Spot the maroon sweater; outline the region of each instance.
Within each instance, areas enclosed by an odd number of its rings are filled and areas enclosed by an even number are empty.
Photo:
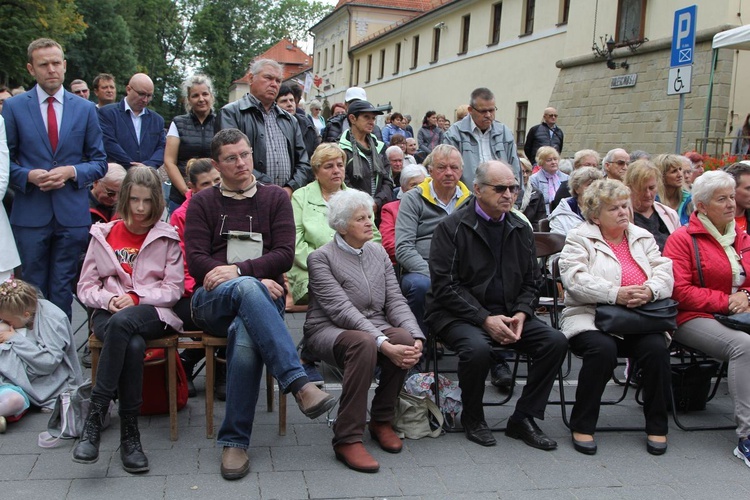
[[[227,264],[227,241],[222,238],[221,234],[231,230],[250,231],[248,215],[252,217],[252,231],[263,234],[263,255],[257,259],[247,260],[237,264],[244,276],[252,276],[258,279],[271,278],[284,287],[283,274],[291,268],[293,262],[295,245],[295,226],[291,201],[282,189],[274,185],[261,185],[259,182],[256,194],[250,199],[237,200],[222,196],[218,188],[205,189],[193,196],[187,211],[184,235],[186,256],[190,274],[195,278],[196,286],[202,286],[205,275],[216,267]],[[222,215],[228,215],[222,230]]]

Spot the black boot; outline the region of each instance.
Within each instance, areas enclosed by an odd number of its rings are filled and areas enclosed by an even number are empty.
[[[101,434],[105,417],[109,409],[109,404],[103,405],[91,402],[89,408],[89,413],[85,422],[82,435],[78,443],[74,448],[72,460],[77,463],[90,464],[97,462],[99,455],[99,449]]]
[[[131,416],[121,416],[121,433],[120,454],[124,470],[130,473],[149,472],[148,460],[142,450],[138,425],[137,416],[133,415]]]

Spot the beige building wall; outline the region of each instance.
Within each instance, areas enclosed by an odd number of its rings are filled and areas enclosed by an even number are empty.
[[[615,63],[628,62],[629,68],[608,69],[604,59],[595,57],[590,47],[606,35],[616,35],[617,0],[577,0],[570,2],[569,21],[561,24],[563,0],[537,1],[533,33],[524,35],[525,0],[503,0],[499,43],[491,45],[492,13],[497,0],[461,0],[435,10],[373,38],[367,38],[350,48],[351,78],[328,97],[331,103],[343,99],[343,92],[350,84],[365,87],[370,101],[377,105],[391,103],[393,109],[413,116],[416,130],[426,110],[435,110],[452,119],[455,107],[468,103],[470,91],[478,87],[488,87],[496,94],[497,119],[516,130],[518,103],[527,103],[526,130],[540,121],[545,106],[557,106],[560,116],[558,123],[566,133],[564,156],[571,156],[578,149],[589,146],[603,152],[615,146],[658,152],[674,151],[679,97],[666,95],[674,11],[685,6],[677,0],[647,1],[644,29],[645,42],[633,53],[626,47],[615,49]],[[711,39],[714,33],[741,23],[736,14],[742,12],[740,0],[696,0],[698,32],[691,93],[686,95],[682,149],[688,151],[703,134],[703,118],[706,106],[711,56]],[[750,74],[750,53],[735,54],[732,50],[721,50],[719,54],[708,134],[720,137],[742,121],[750,110],[750,96],[744,90]],[[635,75],[636,83],[632,87],[610,88],[613,76]],[[463,18],[471,16],[467,52],[461,50]],[[432,60],[435,27],[440,27],[440,50],[436,61]],[[414,65],[415,37],[420,39]],[[397,63],[396,46],[400,43],[400,56]],[[368,58],[371,63],[369,79],[367,75]]]

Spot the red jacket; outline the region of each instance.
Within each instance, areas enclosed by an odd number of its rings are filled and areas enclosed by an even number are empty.
[[[678,326],[692,319],[700,317],[711,318],[714,313],[729,314],[728,298],[732,291],[732,275],[730,263],[724,250],[715,238],[710,235],[694,212],[690,217],[688,225],[679,228],[668,237],[663,254],[673,260],[673,270],[675,281],[672,298],[679,301],[677,322]],[[737,231],[734,247],[741,260],[747,279],[740,288],[750,290],[750,235]],[[697,239],[705,288],[700,286],[692,237],[694,235]]]
[[[395,225],[399,207],[400,205],[400,200],[396,200],[383,205],[381,212],[381,220],[379,228],[382,239],[382,244],[394,265],[396,264],[395,253],[396,244],[395,237]]]

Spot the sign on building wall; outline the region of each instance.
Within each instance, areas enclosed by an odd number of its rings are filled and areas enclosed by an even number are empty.
[[[622,75],[616,76],[611,78],[610,87],[612,89],[620,88],[633,87],[636,85],[637,78],[637,74],[628,74],[626,75]]]

